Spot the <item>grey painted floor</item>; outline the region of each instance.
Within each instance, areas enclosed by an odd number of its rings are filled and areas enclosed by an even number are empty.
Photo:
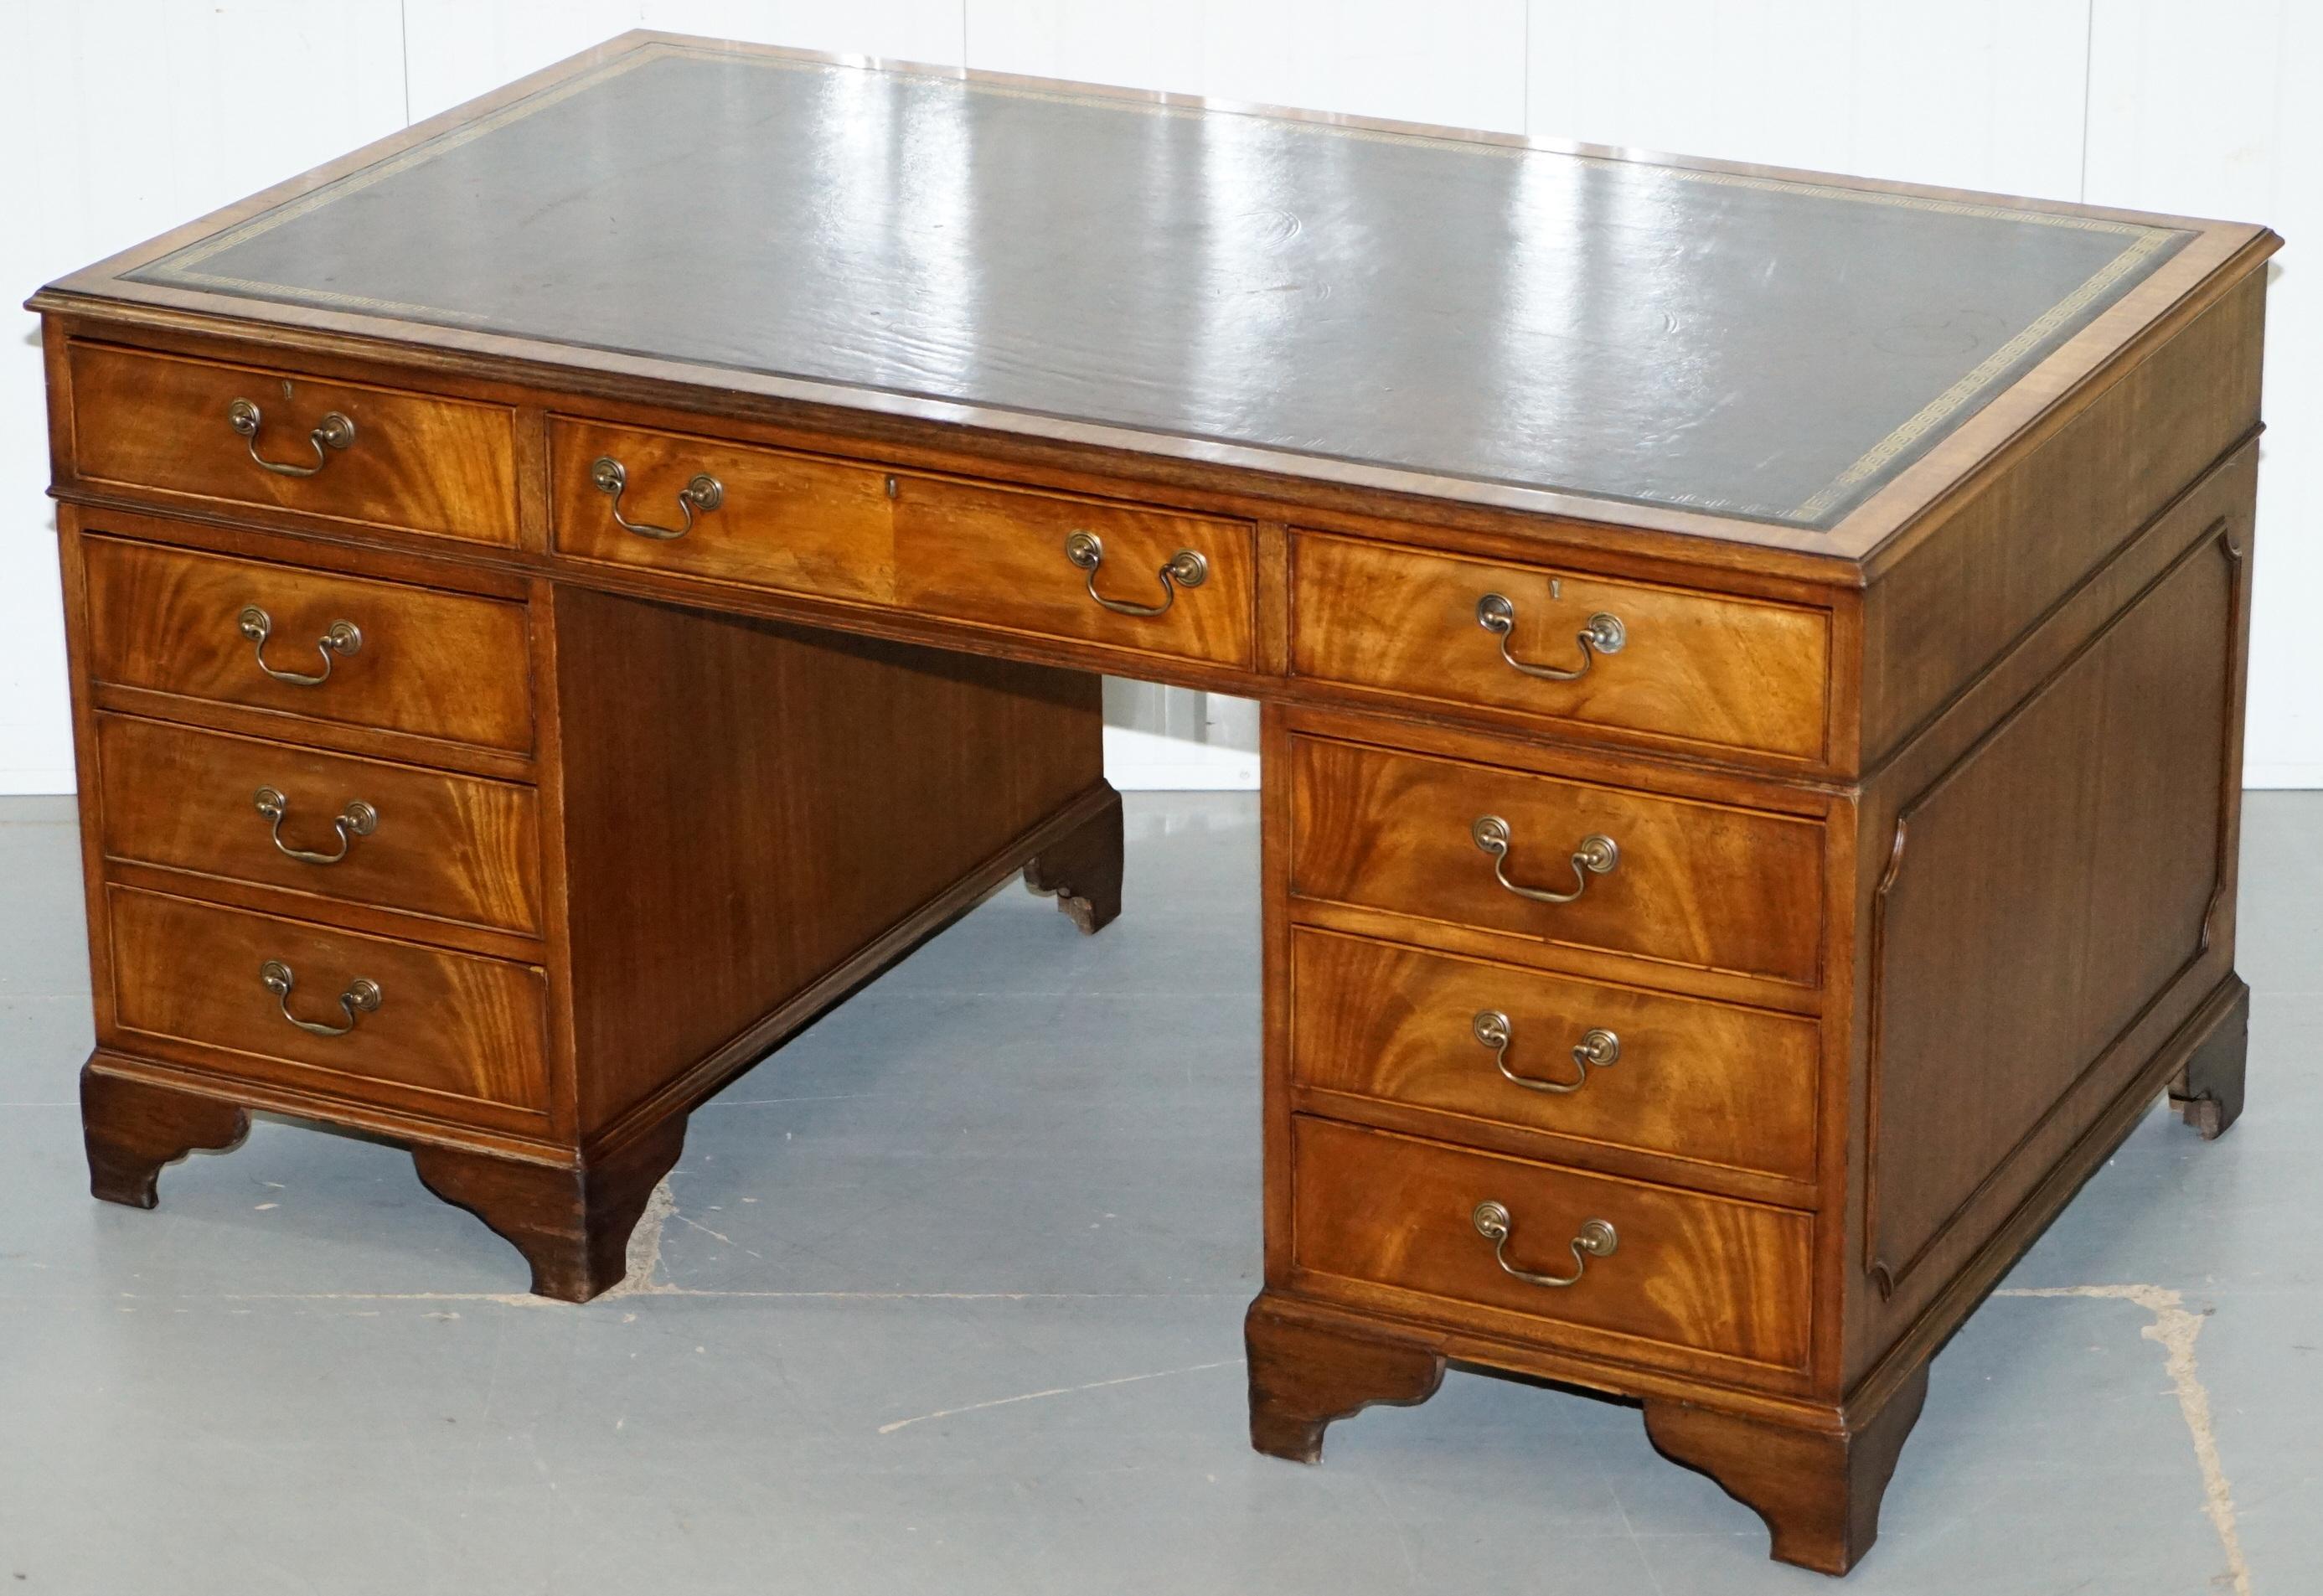
[[[1816,1592],[1840,1587],[1768,1562],[1758,1523],[1711,1484],[1656,1457],[1630,1408],[1462,1374],[1422,1408],[1376,1410],[1335,1427],[1319,1470],[1255,1457],[1245,1445],[1238,1319],[1257,1282],[1255,805],[1245,797],[1134,797],[1128,913],[1086,941],[1049,905],[1012,890],[964,922],[703,1111],[638,1250],[645,1278],[585,1308],[526,1299],[517,1257],[473,1220],[427,1197],[397,1151],[269,1123],[239,1151],[174,1167],[151,1215],[87,1200],[72,1104],[74,1070],[89,1046],[74,839],[61,803],[0,803],[0,1590],[56,1592]],[[2213,1146],[2157,1111],[1935,1364],[1928,1407],[1887,1499],[1883,1537],[1847,1591],[2296,1596],[2323,1589],[2323,795],[2254,794],[2246,828],[2242,968],[2256,991],[2248,1114]]]

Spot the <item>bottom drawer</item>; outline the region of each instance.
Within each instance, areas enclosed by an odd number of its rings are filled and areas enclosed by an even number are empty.
[[[534,968],[116,886],[108,894],[115,1017],[117,1027],[232,1055],[206,1061],[238,1076],[409,1107],[418,1098],[456,1099],[543,1113],[547,1106],[543,977]],[[304,1029],[289,1016],[341,1032],[332,1035]]]
[[[1492,1333],[1569,1341],[1548,1325],[1575,1325],[1665,1348],[1716,1353],[1787,1371],[1804,1368],[1809,1352],[1811,1215],[1596,1175],[1298,1115],[1293,1119],[1293,1263],[1300,1272],[1378,1288],[1364,1298],[1413,1316],[1474,1326]],[[1601,1253],[1577,1253],[1572,1243],[1595,1225],[1610,1226],[1613,1247]],[[1499,1248],[1476,1225],[1481,1206],[1498,1204],[1507,1233]],[[1547,1276],[1581,1276],[1565,1288],[1525,1281],[1509,1268]],[[1610,1347],[1616,1355],[1651,1355],[1650,1347]],[[1327,1290],[1329,1280],[1302,1282]]]

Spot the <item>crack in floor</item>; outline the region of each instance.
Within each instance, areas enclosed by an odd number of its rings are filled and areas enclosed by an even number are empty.
[[[2022,1298],[2124,1300],[2152,1313],[2154,1322],[2141,1328],[2141,1336],[2162,1346],[2181,1415],[2189,1429],[2204,1484],[2206,1513],[2217,1534],[2227,1561],[2227,1575],[2236,1596],[2251,1596],[2250,1572],[2239,1538],[2236,1511],[2217,1443],[2208,1391],[2199,1377],[2193,1349],[2206,1315],[2186,1310],[2181,1292],[2156,1285],[2131,1285],[2002,1289],[1994,1296]]]

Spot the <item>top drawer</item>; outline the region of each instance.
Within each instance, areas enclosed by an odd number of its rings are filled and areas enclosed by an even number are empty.
[[[533,744],[526,610],[523,605],[332,573],[91,536],[84,541],[90,673],[100,683],[521,753]]]
[[[502,408],[76,342],[69,355],[77,471],[81,477],[497,545],[517,544],[512,412]]]
[[[1824,754],[1830,642],[1825,611],[1403,550],[1303,532],[1293,538],[1292,667],[1301,675],[1654,735],[1657,738],[1815,761]],[[1593,626],[1608,647],[1584,647],[1580,636]]]
[[[1301,736],[1292,738],[1290,760],[1291,894],[1297,899],[1381,913],[1532,940],[1813,986],[1820,980],[1823,832],[1815,821]]]

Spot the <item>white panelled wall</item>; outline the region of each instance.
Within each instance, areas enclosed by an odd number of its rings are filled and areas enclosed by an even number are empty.
[[[1079,79],[2270,224],[2291,242],[2273,267],[2246,779],[2254,786],[2323,786],[2323,268],[2303,263],[2323,238],[2323,9],[2312,0],[0,0],[0,146],[12,156],[0,194],[0,793],[69,792],[72,775],[36,323],[12,307],[42,282],[621,31],[641,25],[847,52]],[[1253,706],[1217,695],[1109,683],[1108,766],[1124,787],[1255,785]]]

